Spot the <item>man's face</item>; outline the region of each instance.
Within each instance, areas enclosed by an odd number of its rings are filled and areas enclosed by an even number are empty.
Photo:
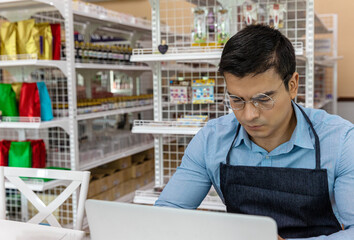
[[[298,86],[298,73],[294,73],[289,82],[289,91],[287,91],[278,73],[275,72],[273,68],[263,73],[253,76],[252,74],[241,78],[235,76],[229,73],[224,73],[227,89],[230,95],[235,95],[246,101],[260,93],[270,93],[269,96],[276,101],[272,109],[268,110],[256,108],[252,103],[246,103],[245,107],[241,110],[233,110],[235,116],[250,136],[253,141],[264,141],[277,139],[286,133],[293,111],[291,100],[296,97]]]

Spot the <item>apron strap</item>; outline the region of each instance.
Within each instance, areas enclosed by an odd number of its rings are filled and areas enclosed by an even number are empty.
[[[312,123],[307,115],[299,105],[295,103],[295,104],[300,110],[308,123],[309,124],[312,131],[314,135],[315,141],[316,160],[316,169],[321,169],[321,165],[320,148],[320,143],[319,138],[314,128]]]
[[[320,143],[319,138],[315,130],[311,121],[307,115],[299,105],[294,102],[295,105],[299,108],[308,124],[309,124],[312,131],[314,135],[315,139],[315,143],[316,159],[316,169],[321,169]],[[230,164],[230,154],[236,139],[238,135],[240,130],[241,125],[239,122],[237,129],[236,134],[234,138],[227,154],[226,160],[226,164]]]
[[[234,143],[237,138],[238,134],[240,130],[241,125],[239,122],[237,129],[236,134],[229,149],[226,159],[226,164],[228,164],[229,166],[230,162],[230,154],[233,147]]]

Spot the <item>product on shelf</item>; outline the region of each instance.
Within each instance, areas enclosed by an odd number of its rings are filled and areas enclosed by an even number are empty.
[[[22,117],[40,117],[41,115],[41,111],[40,113],[41,108],[39,94],[38,88],[36,83],[23,83],[22,85],[20,98],[19,105],[19,115]]]
[[[4,60],[16,60],[17,58],[16,34],[16,23],[7,22],[3,22],[1,25],[0,31],[1,49],[1,55],[7,55],[6,58],[8,59],[1,59]]]
[[[246,25],[250,25],[257,24],[258,22],[258,4],[250,2],[251,1],[246,1],[243,5],[243,21]]]
[[[16,98],[16,94],[13,90],[11,84],[8,84],[0,83],[0,110],[2,111],[2,115],[4,116],[15,117],[19,116],[19,113]]]
[[[36,83],[23,83],[22,85],[19,104],[19,116],[24,117],[41,117],[41,121],[48,121],[53,119],[53,115],[52,106],[48,91],[46,86],[44,82],[38,82]]]
[[[53,58],[52,54],[53,50],[53,44],[52,46],[53,38],[50,24],[48,23],[38,23],[37,22],[36,27],[38,29],[39,39],[36,41],[39,43],[38,54],[38,59],[48,60],[52,60]]]
[[[75,58],[76,62],[88,63],[109,64],[131,64],[130,60],[132,53],[132,48],[127,45],[119,45],[115,46],[107,45],[95,44],[87,42],[83,42],[75,41]]]
[[[35,20],[33,19],[28,19],[30,20],[25,20],[17,22],[17,37],[16,41],[17,47],[17,54],[38,54],[40,45],[39,42],[37,43],[39,36],[39,32],[37,27],[35,27]]]
[[[5,140],[1,140],[0,143],[0,166],[8,166],[8,156],[11,143],[11,141]]]
[[[60,60],[60,36],[61,32],[60,28],[60,24],[52,24],[44,22],[42,23],[35,23],[34,18],[17,22],[3,22],[1,26],[1,55],[7,55],[2,57],[2,60],[15,60],[18,58],[17,54],[21,54],[20,58],[26,59],[31,58],[35,58],[45,60]]]
[[[162,40],[161,46],[160,44],[158,47],[158,49],[161,54],[165,54],[166,53],[168,49],[168,45],[167,45],[165,40]]]
[[[192,80],[192,103],[195,104],[213,103],[214,101],[214,91],[215,81],[214,79],[202,78],[204,79]]]
[[[16,100],[18,103],[20,99],[20,95],[22,86],[22,82],[18,82],[14,83],[11,83],[12,88],[16,95]]]
[[[268,22],[269,26],[279,29],[284,27],[284,14],[286,11],[286,6],[285,4],[281,4],[276,3],[268,5]]]
[[[56,24],[50,24],[52,35],[53,40],[52,44],[52,59],[55,60],[60,60],[61,42],[61,25],[58,23],[54,23]]]
[[[41,121],[49,121],[53,119],[53,113],[51,100],[46,86],[44,82],[37,82],[37,86],[39,94],[40,104]]]
[[[207,10],[204,8],[194,8],[192,10],[194,14],[194,21],[192,35],[192,39],[195,44],[205,43],[207,39],[207,28],[206,24]]]
[[[227,9],[222,8],[218,10],[217,19],[217,40],[218,44],[225,44],[228,40],[230,36],[230,25],[231,19],[230,21],[231,16],[230,15],[230,11]]]
[[[197,127],[202,126],[202,123],[204,123],[208,121],[208,116],[204,115],[186,115],[182,118],[178,118],[177,121],[179,123],[178,126],[182,126]]]
[[[173,103],[181,104],[188,103],[188,87],[184,86],[170,86],[170,102]]]
[[[111,110],[122,108],[126,108],[143,106],[152,104],[152,95],[141,95],[137,96],[128,96],[110,97],[106,98],[88,99],[82,99],[78,100],[78,114],[82,114],[96,112]]]
[[[17,141],[1,140],[0,143],[0,166],[25,167],[40,168],[44,168],[46,164],[46,150],[44,141],[41,139],[36,140]]]
[[[13,167],[21,167],[30,168],[32,165],[32,157],[31,146],[31,142],[28,141],[24,142],[16,142],[12,141],[10,146],[9,153],[9,155],[8,166]]]
[[[44,141],[41,139],[37,140],[27,140],[31,142],[32,154],[32,168],[44,168],[46,164],[46,150]]]

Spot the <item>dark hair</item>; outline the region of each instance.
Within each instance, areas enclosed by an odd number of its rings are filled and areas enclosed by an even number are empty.
[[[292,43],[279,31],[266,25],[252,25],[244,28],[228,40],[224,47],[219,66],[219,71],[222,75],[226,72],[241,78],[250,74],[257,75],[265,72],[273,67],[283,80],[286,90],[288,90],[288,83],[296,68],[296,59],[294,49]]]

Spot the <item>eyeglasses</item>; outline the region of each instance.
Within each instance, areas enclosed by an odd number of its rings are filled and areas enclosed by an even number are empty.
[[[246,101],[239,97],[235,95],[231,95],[227,92],[226,91],[224,102],[225,106],[233,110],[241,110],[245,108],[246,103],[252,103],[256,108],[264,110],[271,110],[274,106],[276,99],[274,99],[266,94],[262,93],[257,94],[254,96],[248,101]],[[279,89],[282,84],[277,88]]]

